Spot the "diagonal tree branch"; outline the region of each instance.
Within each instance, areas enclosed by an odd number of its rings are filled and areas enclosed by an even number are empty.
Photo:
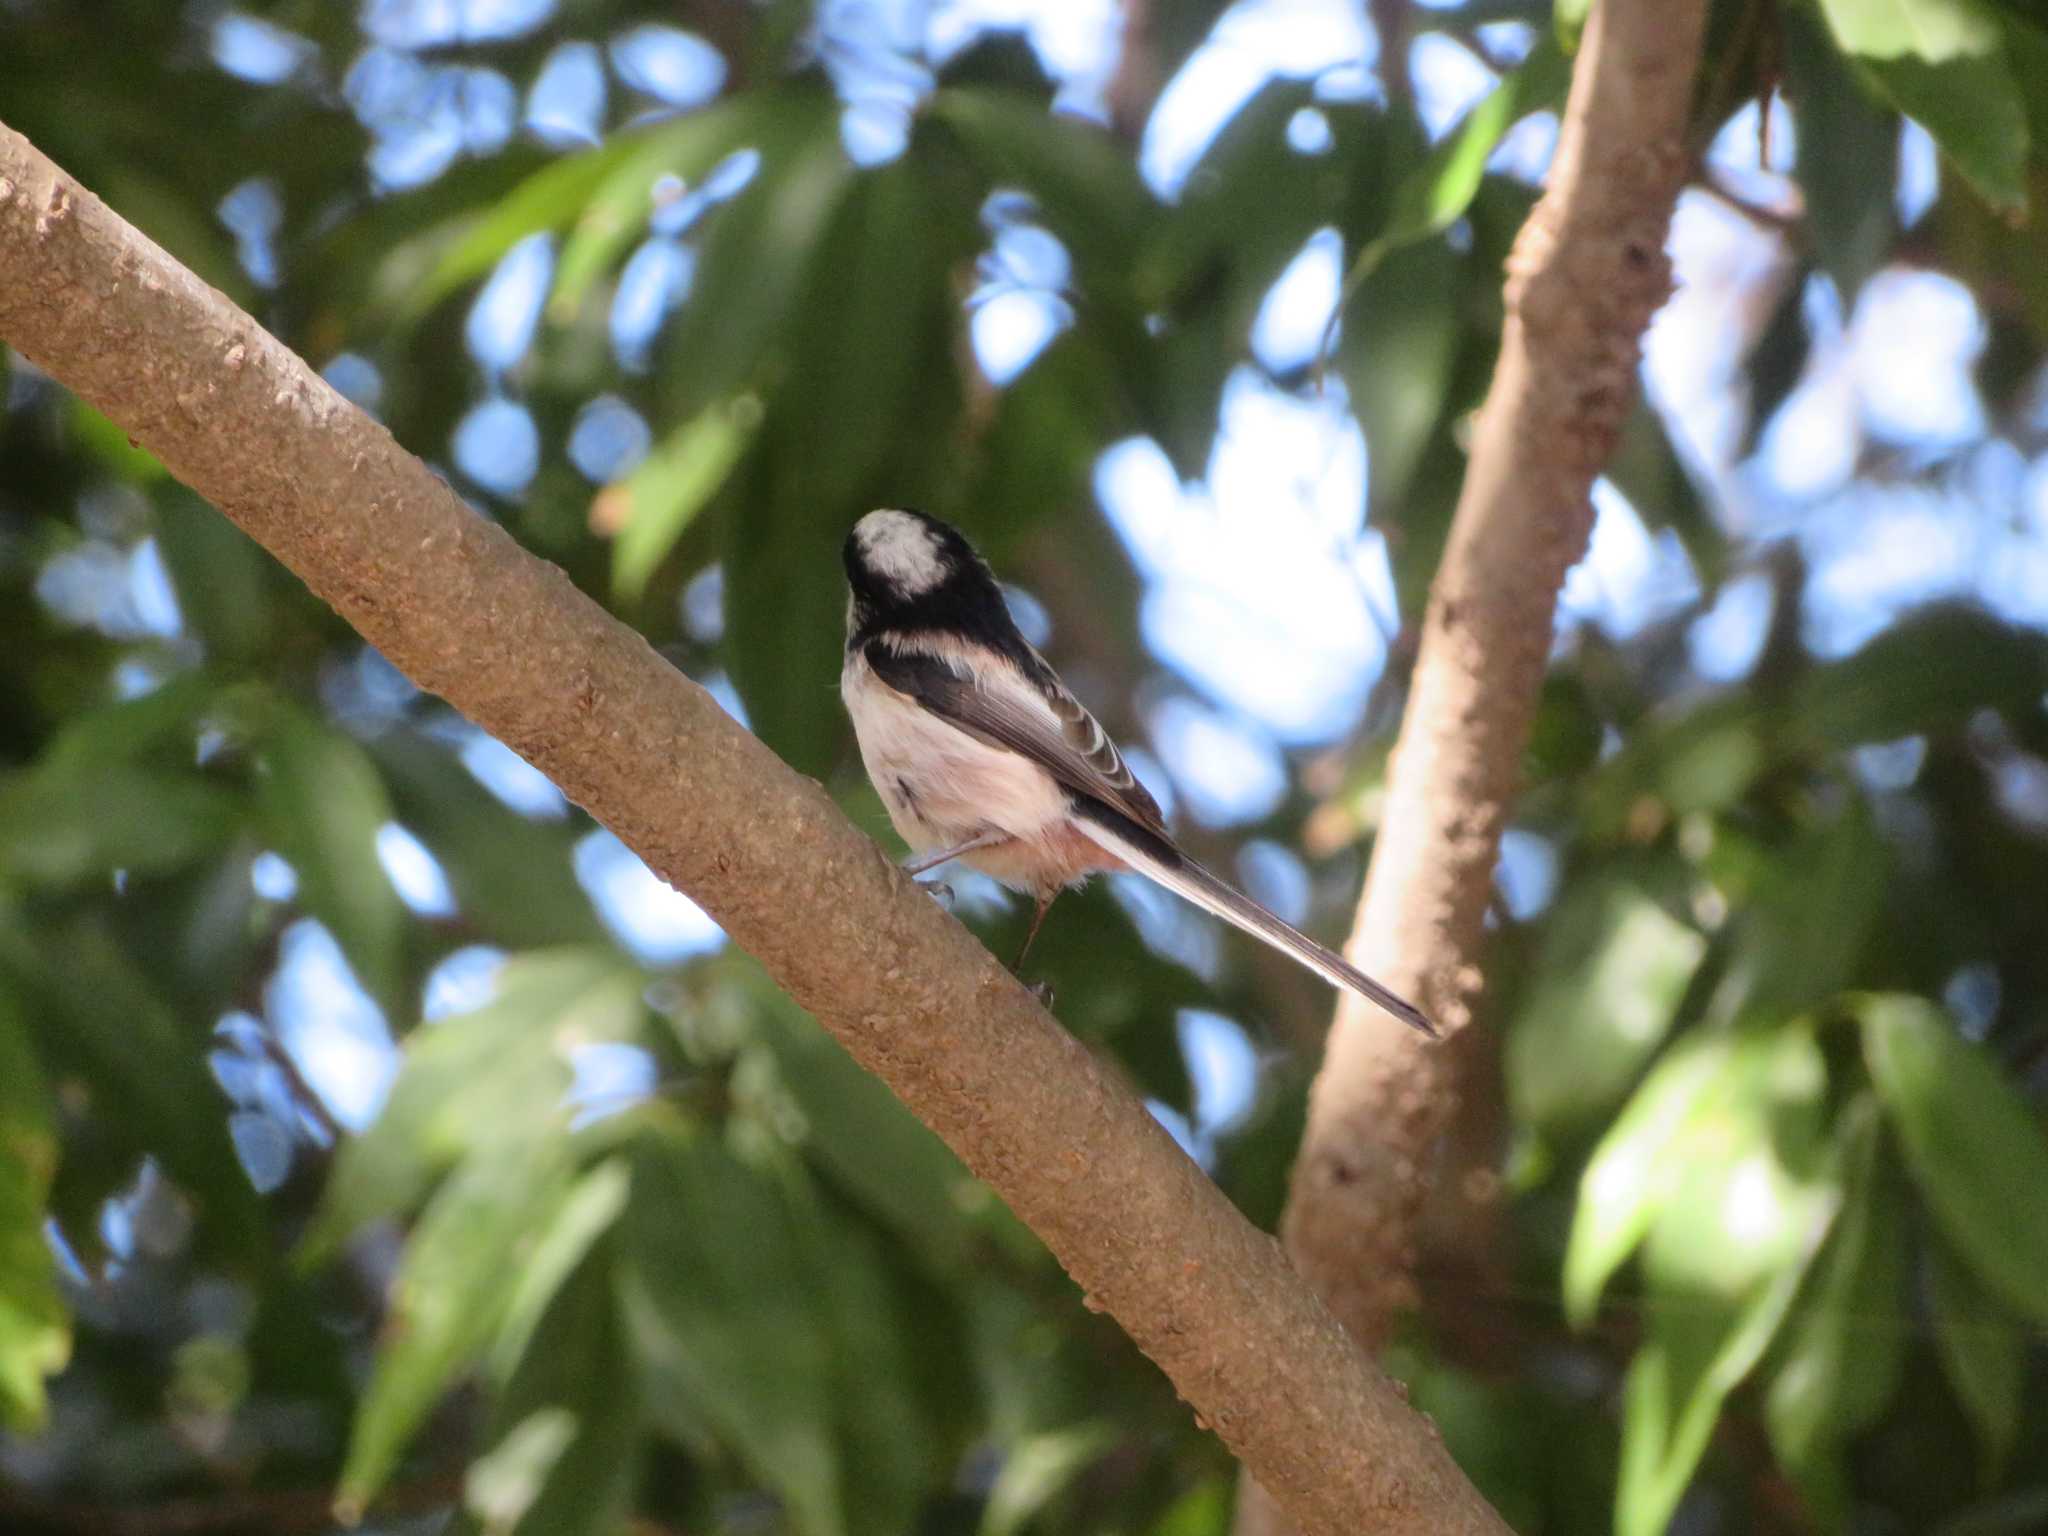
[[[479,514],[255,322],[167,256],[11,130],[0,124],[0,338],[86,398],[279,558],[412,679],[500,737],[700,904],[866,1067],[876,1073],[1035,1229],[1095,1304],[1110,1312],[1307,1532],[1504,1532],[1433,1432],[1354,1348],[1271,1240],[1245,1222],[1142,1109],[966,932],[898,871],[813,783],[796,775],[630,630]]]
[[[1485,910],[1551,645],[1558,588],[1589,542],[1591,483],[1608,460],[1634,401],[1641,335],[1671,287],[1664,240],[1686,167],[1685,136],[1700,54],[1707,0],[1599,0],[1585,28],[1549,180],[1508,261],[1503,347],[1477,429],[1446,553],[1436,576],[1369,876],[1348,955],[1460,1033],[1469,1026],[1481,979]],[[1421,1214],[1434,1154],[1455,1113],[1461,1066],[1484,1053],[1473,1034],[1442,1050],[1420,1050],[1368,1010],[1343,999],[1327,1041],[1282,1230],[1292,1259],[1358,1342],[1375,1349],[1412,1296]],[[1241,1503],[1239,1536],[1282,1528],[1253,1489]]]

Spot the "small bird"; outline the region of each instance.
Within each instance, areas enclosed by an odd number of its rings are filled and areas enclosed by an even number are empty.
[[[1437,1031],[1421,1010],[1202,868],[1173,843],[1155,800],[1134,777],[1107,734],[1018,630],[991,570],[957,529],[914,510],[877,510],[861,518],[844,543],[843,558],[850,589],[841,694],[855,729],[866,770],[913,857],[905,868],[915,875],[957,858],[1034,899],[1036,907],[1019,965],[1058,893],[1101,871],[1135,870],[1430,1036]]]

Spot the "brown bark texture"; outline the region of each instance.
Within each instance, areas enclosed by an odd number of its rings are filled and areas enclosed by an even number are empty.
[[[1349,1342],[1273,1241],[1247,1224],[1131,1096],[985,950],[841,814],[819,786],[790,770],[697,687],[548,563],[526,552],[252,320],[160,250],[11,130],[0,124],[0,338],[99,409],[280,559],[399,668],[517,750],[705,910],[868,1069],[876,1073],[1034,1228],[1095,1305],[1111,1313],[1306,1532],[1502,1532],[1505,1528],[1452,1462],[1435,1432]],[[788,560],[833,559],[836,551],[790,549]]]
[[[1671,289],[1665,239],[1686,166],[1685,135],[1700,55],[1707,0],[1599,0],[1584,30],[1548,185],[1517,240],[1506,271],[1506,321],[1496,373],[1475,428],[1466,478],[1432,592],[1368,880],[1347,952],[1354,962],[1417,1000],[1456,1036],[1445,1048],[1425,1049],[1371,1009],[1341,998],[1316,1082],[1282,1229],[1289,1255],[1357,1342],[1375,1350],[1413,1296],[1423,1204],[1443,1136],[1455,1116],[1461,1071],[1489,1054],[1469,1028],[1481,982],[1481,952],[1500,835],[1508,820],[1550,650],[1558,592],[1567,571],[1584,555],[1591,528],[1590,486],[1610,457],[1635,399],[1641,335]],[[1247,1480],[1238,1536],[1285,1529]]]

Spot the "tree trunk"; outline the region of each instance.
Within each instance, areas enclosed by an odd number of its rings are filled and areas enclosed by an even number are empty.
[[[1501,832],[1508,818],[1552,640],[1557,592],[1589,541],[1591,484],[1610,456],[1634,401],[1641,335],[1671,285],[1664,243],[1686,166],[1685,138],[1706,11],[1706,0],[1600,0],[1586,26],[1547,188],[1519,236],[1507,267],[1505,335],[1441,567],[1435,579],[1373,860],[1348,953],[1364,969],[1411,996],[1453,1033],[1469,1028],[1480,986],[1483,929]],[[1291,1258],[1359,1344],[1373,1351],[1413,1297],[1419,1226],[1433,1158],[1456,1107],[1460,1070],[1475,1057],[1494,1070],[1476,1037],[1433,1048],[1348,996],[1341,999],[1317,1079],[1282,1230]],[[1271,1536],[1286,1523],[1247,1478],[1240,1503],[1239,1536]]]

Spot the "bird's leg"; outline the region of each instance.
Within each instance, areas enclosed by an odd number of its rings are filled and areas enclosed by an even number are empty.
[[[967,841],[944,848],[915,855],[903,863],[903,872],[914,877],[969,853],[1009,840],[1008,834],[996,829],[987,829]]]
[[[1033,918],[1023,944],[1011,968],[1013,973],[1019,971],[1051,906],[1058,893],[1056,889],[1052,895],[1040,896],[1036,898],[1036,907]]]

